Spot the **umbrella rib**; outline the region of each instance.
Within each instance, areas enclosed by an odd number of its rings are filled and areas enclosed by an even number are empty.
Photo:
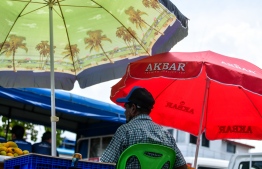
[[[0,45],[0,51],[2,51],[2,47],[3,48],[5,43],[7,39],[10,34],[10,33],[13,28],[19,17],[21,17],[21,15],[22,13],[29,4],[31,2],[28,2],[21,11],[17,17],[16,17],[14,22],[6,36],[3,42],[3,45]]]
[[[47,6],[48,5],[45,5],[36,9],[26,13],[22,15],[20,15],[21,17],[33,12],[43,8]]]
[[[39,4],[47,4],[45,3],[37,2],[33,2],[22,0],[9,0],[11,1],[24,2],[34,3]]]
[[[262,118],[262,116],[260,112],[256,106],[250,98],[249,96],[248,98],[248,96],[244,90],[243,89],[243,88],[238,87],[241,89],[242,89],[243,92],[251,103],[254,107],[255,108],[257,113],[258,113],[261,118]]]
[[[71,47],[70,39],[69,38],[68,31],[65,20],[63,13],[61,8],[60,3],[61,2],[57,1],[61,14],[61,15],[64,25],[66,32],[68,43],[70,51],[70,52],[72,59],[73,65],[75,72],[74,72],[76,76],[76,71],[75,62],[73,57],[73,53]]]
[[[96,7],[90,6],[86,6],[72,5],[58,5],[60,6],[64,6],[77,7],[83,7],[87,8],[85,7],[90,8],[102,8],[100,7]]]
[[[130,32],[128,28],[126,28],[124,24],[118,19],[110,12],[105,8],[93,0],[90,0],[95,3],[102,8],[107,12],[109,13],[107,14],[110,14],[114,19],[115,17],[116,22],[117,20],[119,24],[120,23],[127,31],[128,33],[129,31],[129,34],[141,45],[139,46],[143,46],[141,47],[145,50],[143,51],[147,51],[145,52],[149,54],[147,55],[151,55],[145,48],[141,42]]]
[[[166,89],[176,81],[178,81],[176,80],[178,79],[174,80],[167,86],[156,96],[155,101]]]
[[[57,9],[56,11],[54,7],[53,9],[57,15],[61,17],[62,20],[63,18],[57,11]]]
[[[91,8],[102,8],[100,7],[96,7],[88,6],[84,6],[70,5],[61,5],[60,2],[62,1],[57,1],[57,2],[59,5],[59,7],[64,6],[77,7]],[[63,19],[63,15],[62,17],[53,7],[53,9],[57,14],[59,16]],[[61,13],[62,13],[61,7],[60,9]]]

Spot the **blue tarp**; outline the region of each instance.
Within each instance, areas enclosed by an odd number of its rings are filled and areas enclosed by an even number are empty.
[[[56,115],[61,119],[57,123],[57,128],[71,131],[75,133],[80,125],[87,125],[103,121],[111,122],[124,123],[125,121],[124,109],[116,105],[99,101],[59,90],[56,90],[55,95]],[[51,113],[51,93],[49,89],[29,88],[22,88],[18,89],[10,88],[0,88],[0,115],[6,116],[10,118],[26,121],[47,126],[51,125],[50,119]]]

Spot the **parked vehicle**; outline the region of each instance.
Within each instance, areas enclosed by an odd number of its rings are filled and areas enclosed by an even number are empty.
[[[224,160],[209,158],[198,157],[197,164],[197,168],[195,169],[262,169],[262,153],[239,153],[232,155],[232,157],[228,160]],[[193,167],[194,161],[194,157],[185,157],[185,159],[188,165],[192,167]]]
[[[198,157],[197,164],[197,168],[195,169],[227,169],[229,164],[229,161],[227,160],[223,160],[211,158],[208,158]],[[185,157],[185,159],[186,161],[189,166],[193,167],[195,157]]]
[[[244,153],[242,154],[236,154],[232,156],[230,160],[228,169],[262,169],[262,153]]]

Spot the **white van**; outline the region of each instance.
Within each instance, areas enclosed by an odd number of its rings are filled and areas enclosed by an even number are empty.
[[[237,153],[239,154],[235,154],[231,157],[229,165],[229,169],[250,169],[248,168],[255,169],[262,169],[262,153]]]
[[[197,164],[197,168],[195,169],[227,169],[229,164],[229,161],[225,160],[224,160],[209,158],[198,157]],[[192,168],[194,164],[194,161],[195,157],[184,157],[187,163],[187,164],[191,165]]]

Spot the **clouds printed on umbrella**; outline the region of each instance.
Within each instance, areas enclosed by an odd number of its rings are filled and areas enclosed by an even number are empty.
[[[178,29],[184,28],[185,31],[180,31],[180,35],[172,45],[170,43],[170,48],[177,42],[187,36],[187,26],[180,23],[175,16],[164,6],[157,1],[153,0],[137,0],[133,1],[113,0],[98,0],[94,1],[90,0],[68,0],[62,1],[54,0],[53,3],[54,52],[55,72],[58,72],[76,75],[80,73],[85,69],[94,67],[101,65],[115,62],[127,58],[131,59],[140,56],[151,55],[153,47],[157,40],[163,36],[166,30],[172,26],[179,24]],[[3,24],[0,30],[0,69],[6,71],[49,71],[50,68],[49,59],[50,46],[49,41],[49,18],[48,6],[47,2],[43,0],[21,1],[4,0],[1,4],[1,13],[0,22]]]

